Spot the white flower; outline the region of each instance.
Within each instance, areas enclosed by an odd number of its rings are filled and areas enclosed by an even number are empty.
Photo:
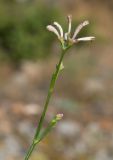
[[[95,37],[91,36],[93,37],[87,37],[79,38],[77,39],[78,43],[80,41],[91,41],[95,39]]]
[[[79,32],[80,32],[82,28],[89,24],[89,21],[85,20],[87,21],[82,22],[84,23],[79,24],[75,31],[73,36],[72,39],[74,40],[77,36]]]
[[[81,41],[91,41],[95,39],[96,38],[92,36],[88,37],[77,38],[77,36],[83,27],[87,26],[89,24],[89,20],[88,22],[87,20],[78,25],[78,27],[76,28],[74,33],[72,37],[71,36],[72,20],[72,16],[70,15],[68,15],[68,30],[65,34],[61,26],[58,22],[54,22],[53,25],[48,25],[47,28],[48,30],[56,34],[61,43],[64,47],[68,47],[72,45],[73,43],[77,43]]]
[[[63,30],[61,26],[58,22],[56,22],[52,23],[56,26],[60,33],[60,37],[63,38]]]
[[[48,25],[47,28],[48,30],[55,33],[58,37],[59,39],[60,37],[60,36],[56,28],[51,25]]]
[[[71,27],[72,23],[72,16],[70,15],[67,16],[68,22],[68,34],[72,33],[71,32],[71,29],[72,25]]]

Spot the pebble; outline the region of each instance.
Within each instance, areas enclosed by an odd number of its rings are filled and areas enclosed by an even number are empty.
[[[81,129],[80,125],[76,122],[70,121],[62,121],[62,123],[61,121],[57,127],[59,134],[60,134],[67,137],[71,137],[75,136],[79,134]]]

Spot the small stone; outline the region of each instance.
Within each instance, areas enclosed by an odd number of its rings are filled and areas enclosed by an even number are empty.
[[[29,115],[34,115],[38,113],[39,111],[40,113],[40,109],[38,108],[42,108],[37,104],[29,104],[24,107],[25,111],[26,114]]]
[[[79,124],[75,122],[71,121],[66,121],[64,122],[60,122],[57,128],[59,130],[57,131],[61,133],[59,134],[61,134],[68,137],[75,136],[80,132],[81,128]]]

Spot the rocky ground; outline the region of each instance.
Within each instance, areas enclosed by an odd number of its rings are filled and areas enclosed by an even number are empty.
[[[59,111],[64,113],[64,118],[57,126],[49,136],[42,141],[34,154],[32,160],[38,159],[39,160],[53,159],[58,160],[60,155],[60,157],[65,160],[69,159],[73,160],[77,159],[84,160],[91,159],[98,160],[102,159],[103,160],[113,160],[113,151],[112,153],[113,147],[113,121],[112,117],[106,116],[96,116],[96,114],[92,113],[92,109],[88,110],[88,107],[84,108],[74,109],[74,102],[68,101],[66,99],[66,102],[70,103],[71,110],[62,108],[65,107],[65,99],[58,99],[59,103],[58,110],[56,106],[50,106],[49,112],[47,115],[45,126],[53,115]],[[23,159],[26,151],[31,141],[35,130],[37,125],[37,120],[41,112],[41,106],[35,102],[30,104],[21,102],[13,102],[8,100],[1,103],[0,114],[0,123],[1,121],[0,130],[0,159],[7,160]]]

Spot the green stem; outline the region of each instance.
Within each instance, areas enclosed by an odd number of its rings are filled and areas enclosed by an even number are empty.
[[[48,92],[47,99],[46,97],[46,102],[44,106],[44,109],[41,116],[39,123],[39,125],[36,132],[35,138],[38,138],[39,133],[42,127],[44,119],[48,106],[50,99],[54,89],[55,83],[57,79],[59,71],[60,71],[60,67],[65,53],[65,50],[63,50],[63,51],[60,58],[58,65],[56,66],[56,70],[51,79],[50,86]]]
[[[33,142],[28,150],[28,151],[24,160],[28,160],[30,157],[36,145],[36,143],[34,143],[34,140]]]
[[[66,51],[66,49],[63,49],[61,55],[58,65],[56,67],[55,73],[53,74],[51,79],[50,86],[48,92],[48,93],[44,107],[42,114],[40,118],[38,128],[37,126],[36,132],[34,137],[33,142],[28,151],[24,160],[28,160],[30,157],[35,147],[38,142],[37,140],[38,140],[41,129],[43,124],[46,113],[48,106],[48,105],[50,101],[51,96],[53,92],[55,84],[56,81],[59,73],[62,61]]]

